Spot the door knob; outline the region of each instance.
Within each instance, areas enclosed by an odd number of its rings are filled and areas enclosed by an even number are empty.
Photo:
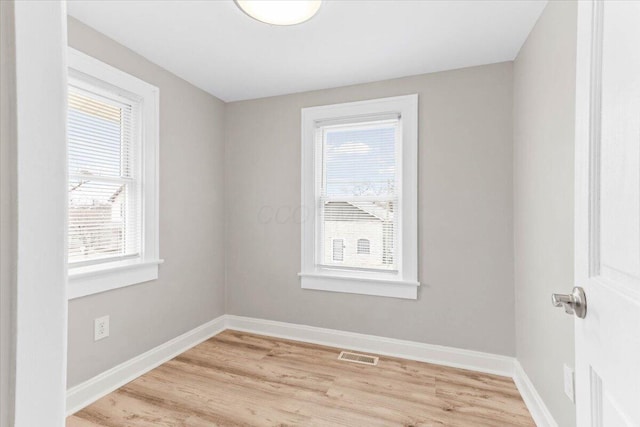
[[[552,294],[552,304],[556,307],[564,307],[565,312],[568,314],[574,314],[579,318],[585,318],[587,310],[587,303],[584,291],[581,287],[574,287],[571,294]]]

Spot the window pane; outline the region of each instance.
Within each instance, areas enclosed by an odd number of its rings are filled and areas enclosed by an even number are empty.
[[[368,196],[391,195],[395,194],[396,169],[395,148],[396,123],[376,125],[364,125],[348,127],[342,126],[326,129],[324,140],[325,171],[324,195],[331,196]]]
[[[135,255],[138,251],[138,240],[135,231],[135,217],[131,216],[132,203],[129,184],[122,183],[102,182],[95,180],[83,180],[71,179],[69,185],[69,263],[101,259],[117,256]]]
[[[325,245],[325,251],[322,264],[358,268],[391,270],[395,269],[394,256],[395,241],[394,236],[395,224],[394,201],[378,202],[362,202],[330,201],[323,204],[323,229]],[[341,241],[341,259],[336,259],[336,241]]]
[[[68,199],[69,203],[68,262],[88,264],[121,257],[137,256],[141,250],[140,215],[133,155],[135,142],[133,121],[135,104],[127,104],[118,100],[116,95],[111,99],[74,87],[69,87],[68,129],[69,173]]]
[[[326,127],[321,130],[323,148],[321,193],[319,198],[323,252],[320,263],[325,265],[367,269],[396,270],[395,240],[397,200],[396,191],[396,144],[398,120],[387,120],[383,122]],[[337,258],[337,241],[341,242]]]
[[[75,90],[69,91],[68,127],[69,173],[76,174],[107,176],[131,176],[130,164],[132,123],[131,106],[90,97]]]

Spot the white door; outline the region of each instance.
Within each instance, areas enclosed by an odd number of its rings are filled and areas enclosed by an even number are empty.
[[[576,120],[576,210],[575,285],[584,288],[587,304],[586,318],[575,320],[576,360],[576,405],[578,426],[640,426],[640,1],[608,1],[601,2],[583,1],[578,4],[578,28]]]

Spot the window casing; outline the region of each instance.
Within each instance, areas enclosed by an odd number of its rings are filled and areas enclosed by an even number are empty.
[[[75,50],[69,49],[69,77],[67,114],[68,156],[68,226],[67,241],[70,299],[157,279],[159,259],[158,242],[158,89],[136,78]]]
[[[302,198],[303,202],[301,283],[304,288],[416,299],[419,284],[417,280],[417,94],[367,101],[302,109]],[[336,257],[336,240],[343,241],[342,252]]]

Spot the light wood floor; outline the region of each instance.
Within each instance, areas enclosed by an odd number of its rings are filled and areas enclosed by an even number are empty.
[[[535,426],[512,380],[508,378],[394,358],[381,357],[377,366],[369,366],[337,360],[338,349],[227,330],[131,382],[67,419],[67,427],[124,426],[283,426],[287,425],[326,426]]]

